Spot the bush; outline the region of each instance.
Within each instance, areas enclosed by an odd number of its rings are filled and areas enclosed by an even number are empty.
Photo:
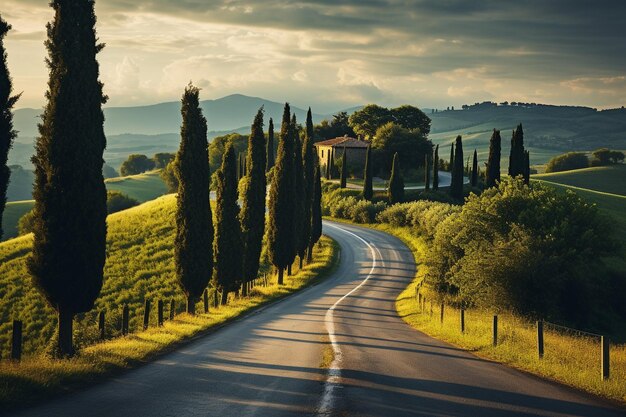
[[[178,190],[179,183],[178,179],[175,174],[176,170],[176,166],[177,160],[173,159],[174,160],[170,161],[160,173],[159,175],[166,185],[169,193],[176,193]]]
[[[155,168],[155,164],[154,160],[150,159],[145,155],[137,154],[131,154],[126,161],[123,162],[120,168],[120,174],[123,176],[136,175],[151,170]]]
[[[33,232],[34,216],[34,211],[35,210],[31,209],[20,218],[18,222],[18,235],[21,236]]]
[[[546,168],[546,173],[565,171],[569,170],[580,169],[589,167],[589,160],[586,154],[578,152],[571,152],[554,157],[547,163]]]
[[[591,166],[601,166],[620,163],[624,161],[625,157],[624,153],[620,151],[614,151],[607,148],[596,149],[592,154],[593,158],[591,161]]]
[[[118,191],[107,191],[107,213],[110,214],[118,212],[138,205],[140,203],[138,201]]]

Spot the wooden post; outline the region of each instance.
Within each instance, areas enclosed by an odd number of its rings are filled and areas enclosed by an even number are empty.
[[[601,336],[601,364],[602,380],[608,380],[610,376],[610,339],[605,336]]]
[[[151,305],[150,299],[146,299],[145,302],[144,312],[143,323],[143,330],[147,330],[149,326],[149,321]]]
[[[98,320],[99,332],[100,340],[104,340],[106,336],[105,331],[105,311],[101,311],[99,314]]]
[[[18,320],[13,320],[12,337],[12,342],[11,359],[15,361],[20,361],[22,353],[22,322]]]
[[[442,301],[441,305],[440,316],[440,323],[443,324],[444,318],[444,304]]]
[[[128,335],[129,331],[129,308],[127,304],[125,304],[123,308],[122,319],[122,335]]]
[[[206,315],[209,311],[209,303],[208,288],[205,288],[203,295],[204,311],[204,312]]]
[[[465,311],[466,310],[462,309],[460,311],[460,321],[461,333],[464,333],[465,331]]]
[[[537,341],[538,355],[540,359],[542,359],[544,355],[544,336],[543,325],[543,321],[539,320],[541,321],[537,321]]]
[[[158,327],[162,327],[164,322],[164,304],[162,299],[159,299],[157,305],[157,323]]]
[[[493,346],[496,347],[498,343],[498,317],[499,316],[495,315],[493,317]]]

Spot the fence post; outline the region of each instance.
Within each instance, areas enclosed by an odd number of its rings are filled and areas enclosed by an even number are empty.
[[[11,359],[15,361],[20,361],[22,353],[22,322],[18,320],[13,320],[12,337],[12,342]]]
[[[461,333],[464,333],[465,331],[465,311],[466,310],[462,309],[460,311],[460,319]]]
[[[605,380],[609,379],[610,373],[610,339],[605,336],[601,336],[601,361],[602,379]]]
[[[540,359],[542,359],[544,355],[544,340],[543,321],[539,320],[541,321],[537,321],[537,341],[538,355]]]
[[[498,344],[498,317],[499,316],[495,315],[493,317],[493,345],[495,348]]]
[[[122,322],[122,335],[128,335],[129,331],[129,308],[127,304],[126,303],[123,307]]]
[[[149,321],[151,305],[150,299],[146,299],[145,302],[144,312],[143,323],[143,330],[147,330],[149,326]]]
[[[158,327],[162,327],[164,322],[164,304],[162,299],[159,299],[157,305],[157,323]]]
[[[209,303],[208,288],[205,288],[203,295],[204,308],[204,312],[206,315],[209,311]]]
[[[174,320],[175,314],[175,300],[173,299],[172,298],[170,302],[169,319],[170,321]]]
[[[440,323],[443,324],[444,318],[444,304],[442,301],[441,305],[440,316]]]
[[[99,332],[100,340],[104,340],[106,336],[105,331],[105,311],[101,311],[99,314],[98,320]]]

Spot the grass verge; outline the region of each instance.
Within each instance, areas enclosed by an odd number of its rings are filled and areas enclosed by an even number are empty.
[[[286,285],[279,286],[273,281],[267,287],[259,286],[253,288],[250,297],[234,299],[228,306],[210,310],[209,314],[199,314],[195,316],[181,314],[172,321],[166,322],[163,327],[150,329],[85,347],[77,357],[67,360],[53,360],[41,355],[28,357],[19,364],[6,361],[0,362],[0,409],[5,410],[32,405],[57,395],[77,389],[145,363],[176,348],[195,337],[207,334],[255,309],[284,297],[313,284],[328,276],[336,265],[339,253],[338,244],[324,235],[315,249],[313,262],[300,270],[294,264],[294,275],[286,279]]]
[[[444,309],[444,322],[440,322],[440,304],[433,301],[437,298],[423,287],[419,291],[428,300],[422,313],[417,295],[417,288],[422,282],[426,267],[420,264],[427,251],[427,243],[423,238],[414,234],[408,228],[394,227],[384,224],[358,224],[342,219],[328,218],[329,220],[353,224],[378,230],[394,235],[404,242],[411,250],[418,266],[414,280],[396,299],[396,308],[399,316],[412,327],[428,335],[468,350],[479,356],[606,398],[617,401],[622,405],[626,400],[626,345],[612,345],[610,351],[611,373],[609,380],[602,380],[600,357],[601,348],[599,338],[568,334],[547,324],[544,331],[545,354],[543,359],[538,359],[535,324],[511,314],[498,312],[498,346],[493,346],[493,312],[487,311],[471,310],[465,311],[465,333],[460,332],[460,311],[447,306]]]

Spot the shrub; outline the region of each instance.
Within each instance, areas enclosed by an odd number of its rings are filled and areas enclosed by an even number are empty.
[[[564,171],[585,168],[589,167],[589,160],[586,154],[578,152],[571,152],[554,157],[547,163],[546,168],[546,173]]]
[[[33,232],[33,224],[35,219],[34,215],[34,211],[35,210],[31,209],[20,218],[18,222],[18,235],[21,236]]]
[[[137,154],[131,154],[126,161],[123,162],[120,168],[120,174],[124,176],[140,174],[147,171],[151,170],[155,168],[155,164],[154,160],[150,159],[145,155]]]
[[[348,212],[351,220],[357,223],[372,223],[375,221],[377,214],[384,210],[386,208],[386,204],[382,202],[375,203],[365,200],[359,200],[355,205],[349,208]]]
[[[107,191],[107,213],[110,214],[118,212],[138,205],[140,203],[138,201],[118,191]]]

